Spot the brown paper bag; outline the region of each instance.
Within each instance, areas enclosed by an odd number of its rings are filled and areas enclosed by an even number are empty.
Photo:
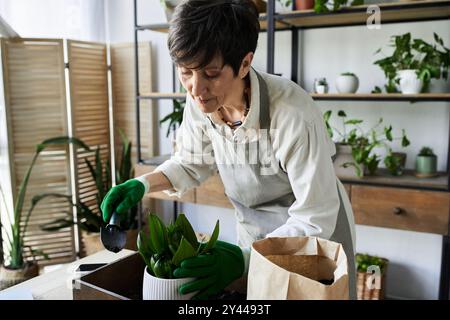
[[[254,242],[252,246],[248,276],[247,299],[252,300],[294,300],[298,299],[307,300],[338,300],[349,299],[349,294],[347,258],[341,244],[331,241],[315,237],[288,237],[286,238],[268,238]]]

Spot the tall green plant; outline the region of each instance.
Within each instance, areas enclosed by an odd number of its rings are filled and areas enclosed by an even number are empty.
[[[167,227],[156,214],[150,214],[148,218],[149,235],[148,236],[142,231],[139,233],[137,243],[138,250],[151,273],[158,278],[173,278],[173,272],[181,263],[184,260],[207,252],[213,248],[218,238],[219,232],[219,221],[217,221],[213,232],[210,239],[207,243],[202,243],[198,242],[197,237],[190,223],[184,214],[180,214],[174,223],[170,223]]]
[[[29,167],[20,185],[14,206],[13,219],[12,221],[9,214],[5,215],[8,217],[9,231],[5,232],[7,236],[7,241],[9,248],[8,257],[10,261],[8,267],[12,269],[21,269],[24,265],[24,236],[26,233],[30,216],[34,206],[31,206],[26,214],[24,223],[21,225],[23,214],[23,208],[29,180],[34,166],[39,155],[48,147],[58,145],[66,145],[71,143],[87,150],[90,148],[80,140],[75,138],[67,137],[56,137],[45,140],[36,146],[36,150]],[[7,208],[5,199],[2,190],[2,197],[5,207]],[[30,251],[38,254],[40,253],[30,247]]]
[[[397,71],[410,69],[415,70],[419,79],[423,80],[424,85],[421,92],[427,92],[431,79],[440,79],[442,76],[446,81],[448,78],[448,71],[450,64],[450,49],[444,46],[443,39],[433,32],[435,44],[430,44],[420,39],[412,39],[409,32],[402,35],[392,36],[390,42],[389,46],[395,48],[393,54],[374,62],[374,64],[379,66],[383,71],[388,81],[385,87],[386,92],[391,93],[398,92],[397,87],[399,80],[397,76]],[[377,93],[381,92],[381,88],[378,87],[372,92]],[[376,54],[381,53],[381,48],[374,53]]]

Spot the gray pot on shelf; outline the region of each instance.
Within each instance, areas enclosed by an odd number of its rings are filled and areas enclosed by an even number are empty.
[[[341,178],[359,178],[356,172],[356,168],[354,166],[350,166],[344,167],[344,163],[350,163],[354,162],[352,154],[352,147],[349,145],[340,143],[336,143],[336,153],[333,157],[333,163],[336,175]],[[361,163],[359,167],[363,176],[366,171],[364,167]]]
[[[415,175],[420,178],[424,178],[435,177],[437,174],[437,156],[435,155],[418,155],[416,158],[416,171]]]

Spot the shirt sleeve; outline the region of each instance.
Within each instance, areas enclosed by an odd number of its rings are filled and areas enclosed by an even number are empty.
[[[215,173],[217,169],[213,154],[211,140],[207,134],[207,130],[203,116],[195,107],[188,94],[185,108],[183,114],[183,120],[176,134],[176,146],[175,151],[171,158],[160,165],[155,170],[163,173],[172,184],[173,189],[163,191],[168,195],[181,197],[185,192],[194,187],[198,186],[209,177]]]
[[[329,239],[332,235],[336,225],[340,204],[337,188],[337,180],[331,158],[334,151],[334,145],[327,133],[322,119],[318,110],[315,116],[307,120],[287,120],[287,124],[280,138],[284,145],[279,151],[280,166],[286,171],[296,199],[288,211],[289,217],[285,224],[270,232],[266,237],[314,236]]]

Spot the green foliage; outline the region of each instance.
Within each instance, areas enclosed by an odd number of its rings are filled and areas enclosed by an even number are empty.
[[[292,6],[292,0],[277,0],[283,7],[288,8]]]
[[[77,221],[74,221],[72,212],[66,212],[67,216],[63,218],[56,219],[50,222],[39,225],[42,230],[51,232],[66,228],[76,224],[83,230],[89,232],[97,233],[105,224],[100,214],[100,206],[104,198],[112,186],[111,167],[109,159],[103,162],[100,155],[100,148],[96,147],[94,163],[85,158],[85,162],[88,168],[97,190],[96,196],[96,206],[90,207],[79,200],[73,202],[71,196],[60,194],[40,194],[34,197],[32,201],[34,207],[41,201],[47,198],[60,198],[64,199],[76,209]],[[116,167],[116,184],[122,183],[128,180],[134,176],[134,170],[131,163],[131,153],[132,145],[120,128],[119,130],[122,144],[120,149],[121,154]],[[122,226],[125,230],[137,228],[137,223],[136,219],[137,213],[137,206],[130,209],[126,220],[122,222]]]
[[[402,147],[407,147],[410,143],[406,135],[405,130],[402,130],[402,136],[400,137],[394,138],[392,134],[392,125],[384,126],[382,131],[380,127],[383,121],[382,117],[373,127],[366,131],[363,130],[360,125],[364,121],[361,119],[347,119],[347,114],[342,110],[338,110],[338,117],[342,119],[343,132],[329,125],[329,120],[331,117],[332,110],[325,111],[324,117],[328,131],[334,131],[338,134],[340,138],[337,142],[343,144],[350,145],[352,149],[352,157],[354,161],[343,164],[344,168],[351,166],[355,168],[357,176],[362,176],[361,165],[366,167],[370,174],[374,174],[378,168],[379,163],[381,159],[379,155],[374,152],[375,147],[384,147],[389,151],[391,150],[388,143],[390,143],[396,140],[401,140]],[[333,137],[333,133],[329,136]]]
[[[430,44],[420,39],[411,39],[411,35],[409,32],[401,35],[391,37],[390,46],[395,48],[393,54],[382,59],[375,61],[374,64],[378,65],[383,71],[388,81],[385,87],[386,92],[391,93],[398,92],[397,87],[399,80],[397,76],[397,71],[402,70],[411,69],[415,70],[419,78],[423,80],[424,84],[421,92],[427,92],[431,78],[440,79],[442,76],[446,81],[448,78],[448,71],[450,64],[450,50],[444,46],[443,40],[434,32],[434,45]],[[381,48],[374,53],[377,54],[381,52]]]
[[[422,147],[418,155],[421,156],[427,156],[431,157],[436,156],[433,151],[432,148],[428,147]]]
[[[36,150],[29,167],[19,187],[14,207],[13,221],[11,220],[10,215],[6,214],[9,226],[1,225],[1,228],[10,228],[5,233],[7,237],[8,250],[7,255],[10,261],[8,267],[14,269],[21,269],[24,265],[24,251],[26,247],[24,244],[24,238],[27,229],[30,216],[34,208],[33,204],[24,217],[26,221],[22,222],[23,214],[23,208],[29,180],[34,166],[40,153],[49,147],[54,146],[63,146],[71,143],[88,150],[90,148],[79,139],[62,136],[63,137],[56,137],[45,140],[36,146]],[[33,256],[36,254],[46,257],[47,255],[38,250],[28,248]],[[3,192],[0,188],[2,198],[4,202],[5,208],[7,208],[6,201]]]
[[[182,122],[183,118],[183,114],[186,101],[185,100],[181,101],[173,100],[173,112],[169,114],[161,120],[160,121],[160,125],[164,123],[165,122],[169,121],[168,129],[167,130],[166,137],[168,137],[172,129],[178,124],[178,127]]]
[[[210,240],[206,244],[198,242],[196,235],[190,223],[184,214],[180,214],[174,223],[170,223],[167,227],[156,214],[150,214],[148,220],[149,236],[142,231],[139,233],[137,243],[138,250],[151,273],[158,278],[173,278],[173,271],[180,265],[183,260],[202,254],[206,253],[213,248],[218,238],[219,232],[219,220],[216,224]]]
[[[378,266],[380,269],[381,273],[384,273],[388,263],[388,260],[380,257],[368,255],[369,254],[359,254],[359,253],[355,255],[357,266],[357,270],[360,272],[367,272],[368,267],[371,266]]]
[[[364,4],[364,0],[336,0],[332,1],[332,7],[331,5],[331,1],[329,0],[315,0],[314,10],[316,13],[320,13],[333,12],[340,10],[345,7],[352,6],[360,5]],[[329,4],[330,1],[330,5],[329,6],[326,4]],[[330,10],[329,7],[330,6],[332,8]]]
[[[387,169],[390,173],[391,174],[395,176],[399,176],[403,174],[403,166],[404,164],[402,163],[404,158],[401,154],[395,153],[393,153],[391,149],[384,159],[384,163]]]

